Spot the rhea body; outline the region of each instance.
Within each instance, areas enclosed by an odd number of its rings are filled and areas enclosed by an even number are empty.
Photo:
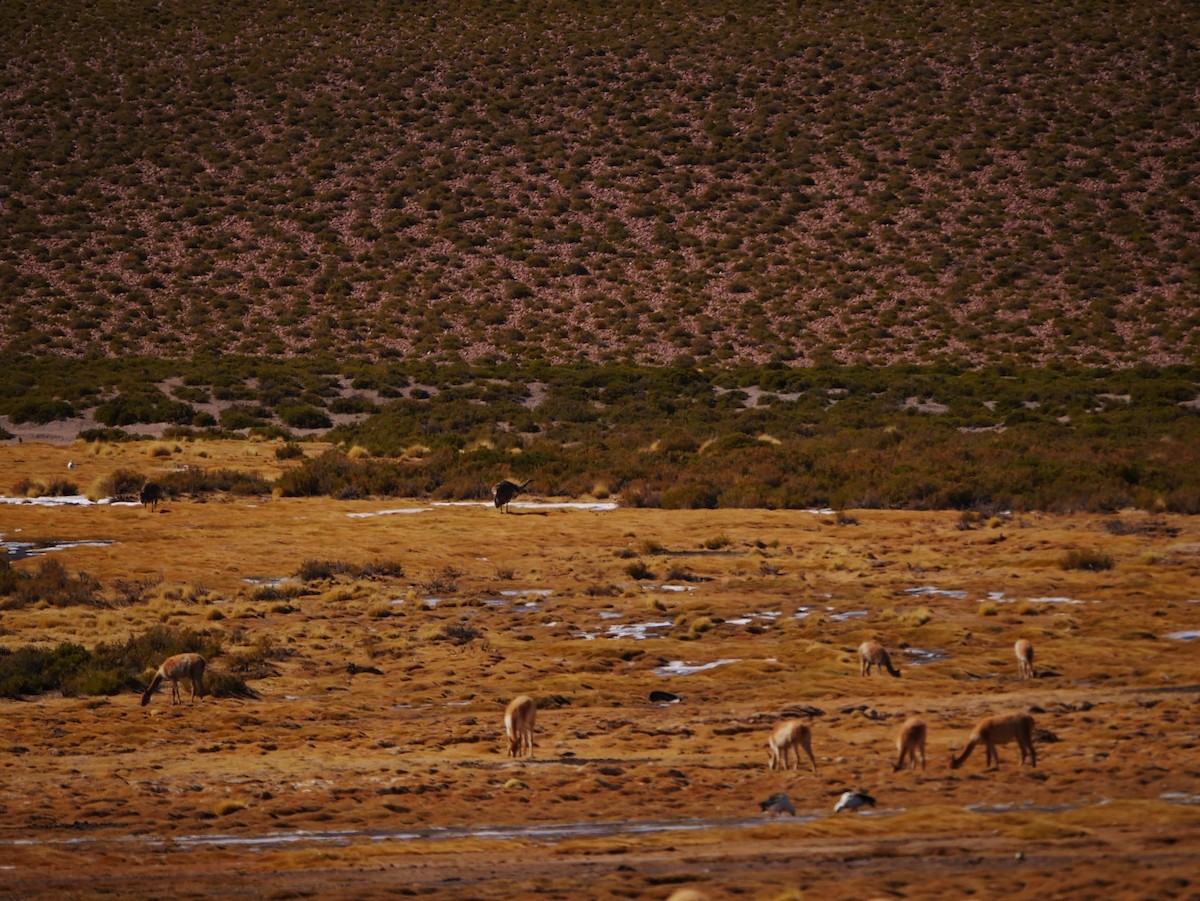
[[[495,507],[505,513],[509,512],[509,505],[513,499],[527,488],[532,479],[528,479],[519,484],[506,480],[502,480],[493,487],[493,495]]]

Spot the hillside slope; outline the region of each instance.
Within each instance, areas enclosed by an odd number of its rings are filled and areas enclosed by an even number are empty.
[[[457,4],[441,7],[370,3],[164,4],[102,0],[92,4],[4,3],[0,17],[0,350],[41,354],[336,353],[344,357],[667,361],[683,355],[716,362],[1071,361],[1088,365],[1191,362],[1197,358],[1200,284],[1199,7],[1185,0],[1114,4],[1078,0],[1007,12],[951,3]]]

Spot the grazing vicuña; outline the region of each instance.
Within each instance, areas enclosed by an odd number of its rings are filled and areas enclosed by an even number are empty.
[[[192,693],[190,703],[194,704],[198,695],[202,701],[204,691],[203,680],[206,664],[204,657],[196,653],[182,653],[168,658],[161,664],[150,684],[141,697],[141,705],[145,706],[149,703],[154,692],[165,679],[171,681],[172,691],[172,704],[181,703],[179,689],[179,681],[185,678],[189,680]]]
[[[536,703],[531,697],[522,695],[513,699],[507,706],[504,717],[505,730],[509,743],[509,756],[518,757],[524,753],[533,756],[533,732],[536,719]]]
[[[999,766],[997,745],[1016,741],[1020,749],[1022,766],[1029,757],[1031,766],[1036,767],[1036,753],[1033,743],[1034,720],[1027,712],[989,717],[981,720],[975,726],[962,753],[951,758],[951,769],[958,769],[968,758],[978,743],[983,742],[986,748],[988,765]]]
[[[869,675],[872,665],[876,667],[876,673],[882,672],[885,667],[893,677],[900,677],[901,672],[893,667],[888,653],[882,645],[874,641],[866,641],[861,644],[858,650],[861,667],[861,674],[865,676]]]
[[[893,767],[894,772],[904,768],[906,760],[910,769],[915,769],[919,753],[922,770],[926,768],[926,749],[927,727],[925,722],[917,717],[910,717],[901,726],[896,737],[896,745],[899,753],[897,760]]]

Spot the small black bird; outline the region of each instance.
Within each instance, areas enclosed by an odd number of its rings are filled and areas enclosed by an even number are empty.
[[[525,490],[532,480],[528,479],[519,485],[507,480],[502,480],[493,487],[493,494],[495,507],[506,513],[508,512],[508,505],[518,494]]]

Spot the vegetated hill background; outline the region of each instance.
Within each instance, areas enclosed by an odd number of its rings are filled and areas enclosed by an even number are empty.
[[[1017,6],[936,2],[413,4],[368,2],[154,3],[124,0],[52,4],[13,0],[0,8],[0,351],[44,355],[329,354],[347,358],[661,362],[682,357],[717,363],[1075,362],[1086,366],[1195,363],[1200,332],[1200,116],[1200,6],[1189,0],[1121,4],[1083,0]]]

